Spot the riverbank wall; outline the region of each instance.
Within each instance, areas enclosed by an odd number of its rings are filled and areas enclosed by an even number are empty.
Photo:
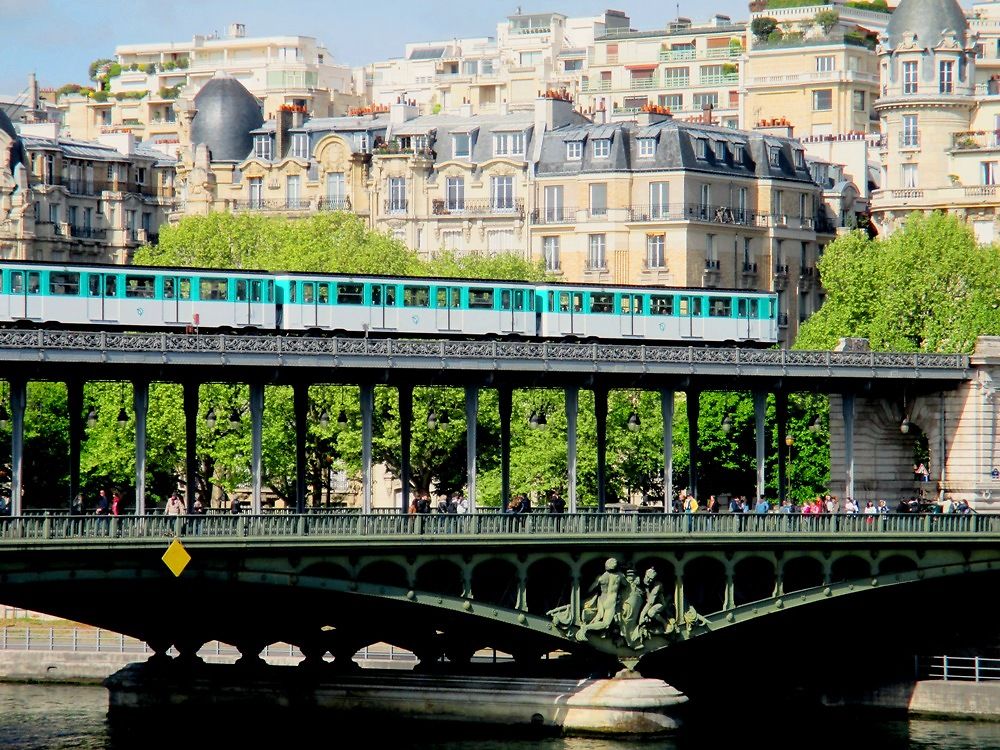
[[[920,716],[1000,721],[1000,681],[922,680],[918,681],[902,681],[848,695],[823,695],[823,705],[841,707],[865,707],[905,712],[911,715]]]

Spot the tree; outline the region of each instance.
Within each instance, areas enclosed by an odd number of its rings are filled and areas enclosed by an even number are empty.
[[[972,352],[978,335],[1000,335],[1000,310],[995,272],[1000,262],[1000,248],[978,245],[970,228],[955,216],[936,213],[926,216],[914,213],[909,217],[904,228],[885,239],[872,240],[860,231],[835,240],[827,249],[818,266],[828,295],[824,306],[804,324],[794,345],[801,349],[831,349],[840,337],[866,337],[875,350],[935,352]]]
[[[840,17],[838,11],[834,9],[825,9],[817,12],[812,21],[823,30],[824,34],[829,34],[832,29],[837,25]]]
[[[766,16],[754,18],[751,24],[751,31],[758,40],[763,40],[768,39],[771,34],[778,28],[778,21],[772,17]]]

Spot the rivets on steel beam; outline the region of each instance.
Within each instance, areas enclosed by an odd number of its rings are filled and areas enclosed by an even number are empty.
[[[731,623],[735,622],[736,618],[734,613],[733,612],[729,612],[726,616],[726,620]]]
[[[469,601],[465,601],[463,604],[463,609],[467,611],[471,611],[472,609],[472,603]]]
[[[825,587],[823,590],[823,594],[828,597],[832,595],[832,589],[829,587]]]
[[[871,585],[874,587],[879,585],[879,580],[877,577],[873,577],[871,581]]]
[[[414,591],[413,590],[409,590],[406,594],[406,598],[411,601],[416,599],[416,595]]]
[[[518,623],[523,625],[526,624],[527,620],[526,616],[523,614],[519,614],[517,618]]]
[[[779,598],[775,600],[775,607],[779,609],[783,608],[784,604],[783,599]]]

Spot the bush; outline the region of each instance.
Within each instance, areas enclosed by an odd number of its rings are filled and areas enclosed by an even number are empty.
[[[79,84],[69,83],[58,88],[55,92],[57,99],[62,96],[79,93],[83,87]]]
[[[767,41],[770,43],[777,43],[782,41],[784,37],[783,32],[779,29],[774,29],[767,37]]]
[[[778,22],[773,17],[756,17],[751,24],[751,30],[755,37],[761,40],[766,39],[770,39],[770,36],[777,30]]]
[[[836,26],[839,21],[839,14],[836,10],[828,9],[819,12],[814,16],[813,21],[817,25],[823,30],[824,34],[829,34],[832,29]]]

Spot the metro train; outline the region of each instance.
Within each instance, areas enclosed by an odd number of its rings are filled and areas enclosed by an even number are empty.
[[[766,345],[778,341],[778,296],[763,292],[682,288],[351,275],[5,261],[0,262],[0,326],[239,332],[280,332],[313,334],[545,339],[550,340],[626,340],[655,343],[732,343]]]

